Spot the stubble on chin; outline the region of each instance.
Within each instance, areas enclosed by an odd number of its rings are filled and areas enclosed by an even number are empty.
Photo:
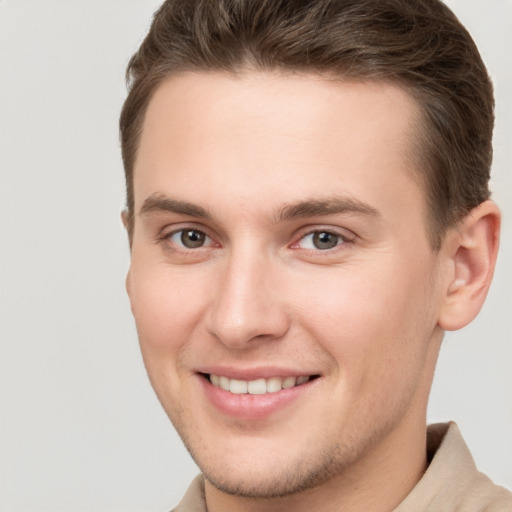
[[[238,468],[232,463],[229,468],[220,460],[215,461],[207,460],[199,445],[194,448],[185,445],[192,457],[201,470],[206,480],[218,490],[232,496],[251,499],[271,499],[284,498],[299,494],[324,484],[336,476],[341,474],[348,468],[361,456],[362,449],[360,440],[346,440],[345,446],[338,445],[314,452],[306,450],[301,450],[288,460],[284,460],[279,456],[274,461],[267,453],[263,457],[267,462],[250,467],[250,461],[246,463],[242,462],[243,467]],[[240,454],[241,460],[245,456]]]
[[[290,497],[311,490],[324,484],[348,471],[352,474],[353,467],[364,459],[393,429],[392,423],[386,423],[362,436],[360,432],[346,432],[328,446],[298,446],[295,453],[288,456],[287,460],[281,455],[276,454],[274,459],[270,453],[264,453],[258,464],[253,464],[241,453],[224,458],[217,451],[217,457],[203,443],[190,443],[190,436],[181,436],[187,449],[209,483],[218,490],[232,496],[251,499],[274,499]],[[236,464],[237,459],[241,462],[238,468]]]

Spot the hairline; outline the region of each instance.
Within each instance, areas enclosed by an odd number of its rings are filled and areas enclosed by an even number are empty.
[[[379,83],[391,85],[400,89],[408,96],[415,108],[413,115],[417,122],[411,136],[407,140],[409,148],[404,156],[410,163],[406,168],[412,170],[408,174],[420,188],[425,199],[426,211],[424,212],[427,234],[433,250],[437,252],[440,248],[446,231],[457,222],[444,223],[435,218],[435,204],[429,193],[429,165],[421,162],[426,160],[425,155],[428,151],[425,144],[421,142],[422,137],[429,129],[426,108],[420,99],[422,87],[401,77],[378,73],[372,74],[352,73],[348,70],[318,69],[313,66],[277,66],[267,67],[247,61],[241,65],[228,68],[212,66],[211,67],[185,66],[150,76],[148,80],[144,80],[141,86],[150,87],[144,98],[144,105],[135,121],[135,136],[130,173],[130,181],[126,188],[131,190],[131,194],[127,194],[126,214],[129,238],[131,243],[135,219],[134,188],[135,168],[147,112],[150,104],[157,91],[167,83],[182,76],[212,74],[222,74],[233,78],[242,79],[253,73],[281,77],[302,76],[306,78],[317,78],[334,82],[354,84]]]

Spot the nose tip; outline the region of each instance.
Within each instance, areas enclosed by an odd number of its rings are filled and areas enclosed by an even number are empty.
[[[215,305],[209,321],[209,331],[226,346],[233,349],[243,349],[257,341],[280,339],[288,331],[288,324],[286,316],[275,304],[271,307],[267,307],[265,295],[261,294],[257,299],[251,299],[240,297],[220,301]]]
[[[207,315],[207,328],[210,333],[228,347],[234,349],[244,349],[258,341],[280,339],[289,329],[289,319],[284,305],[278,294],[279,289],[269,270],[260,266],[249,268],[245,266],[236,268],[232,266],[224,275],[220,276],[214,297]]]
[[[239,318],[238,320],[231,320],[227,318],[223,320],[219,319],[216,323],[215,328],[209,331],[225,345],[233,349],[243,349],[257,341],[270,340],[276,339],[282,336],[282,330],[269,325],[269,322],[264,319],[260,320],[253,316],[250,322]]]

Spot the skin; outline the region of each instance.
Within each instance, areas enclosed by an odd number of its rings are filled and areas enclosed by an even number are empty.
[[[329,81],[315,76],[247,72],[241,76],[212,73],[188,73],[171,78],[157,89],[146,114],[134,172],[135,210],[131,265],[126,281],[148,375],[161,403],[206,478],[207,510],[393,510],[407,495],[425,470],[426,406],[444,328],[461,328],[478,312],[490,282],[496,253],[499,212],[487,201],[455,230],[449,230],[441,250],[434,252],[428,239],[425,198],[410,153],[419,109],[402,89],[390,84]],[[290,401],[269,414],[241,417],[220,412],[208,397],[203,375],[214,370],[242,375],[291,373],[316,376]],[[205,234],[204,243],[194,248],[183,245],[183,229]],[[319,247],[313,233],[326,233],[334,247]]]

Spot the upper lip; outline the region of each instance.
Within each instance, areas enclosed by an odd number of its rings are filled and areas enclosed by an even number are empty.
[[[209,366],[196,369],[197,373],[206,374],[212,374],[229,378],[249,381],[263,378],[280,377],[294,377],[319,375],[319,372],[314,372],[307,370],[294,369],[283,367],[270,366],[247,368],[220,366]]]

